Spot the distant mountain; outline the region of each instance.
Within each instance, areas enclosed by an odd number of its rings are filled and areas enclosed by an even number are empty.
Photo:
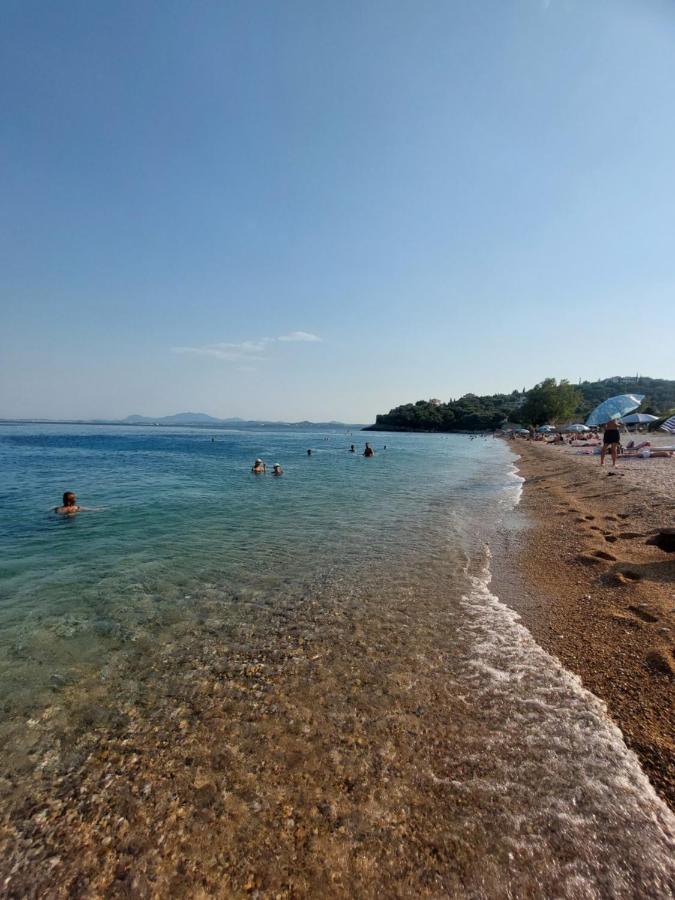
[[[239,417],[220,419],[201,413],[186,412],[173,415],[160,417],[151,417],[133,414],[123,420],[118,424],[133,425],[149,425],[195,427],[217,427],[260,428],[265,427],[287,429],[339,428],[358,429],[364,427],[359,424],[349,424],[336,421],[322,422],[312,422],[308,421],[292,422],[257,420],[246,420]]]
[[[129,424],[138,425],[142,424],[181,425],[219,425],[226,421],[231,422],[242,421],[237,419],[223,420],[201,413],[185,412],[182,413],[156,418],[138,415],[131,415],[122,421],[123,424]]]

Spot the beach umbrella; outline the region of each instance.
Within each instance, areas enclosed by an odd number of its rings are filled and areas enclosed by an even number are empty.
[[[538,433],[547,433],[555,431],[555,426],[549,425],[544,425],[540,426],[536,429]]]
[[[569,433],[573,432],[578,433],[587,432],[591,429],[581,423],[575,423],[564,426],[560,429],[562,432]]]
[[[646,424],[657,420],[659,417],[648,414],[632,413],[632,414],[624,416],[618,421],[622,424]]]
[[[586,420],[586,424],[590,426],[595,426],[604,424],[611,420],[617,420],[638,408],[644,399],[644,395],[636,394],[624,394],[609,398],[601,403],[594,409]]]
[[[530,434],[529,429],[525,428],[518,428],[520,429],[516,429],[516,433],[523,434]]]
[[[670,433],[675,433],[675,416],[672,416],[661,424],[659,428]]]

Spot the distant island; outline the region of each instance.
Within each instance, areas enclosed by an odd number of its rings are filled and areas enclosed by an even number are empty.
[[[364,424],[350,424],[337,421],[319,422],[303,421],[293,422],[258,420],[248,420],[236,417],[221,419],[203,413],[185,412],[167,416],[156,417],[134,414],[122,419],[50,419],[44,418],[18,419],[0,419],[0,423],[9,424],[69,424],[147,426],[168,427],[229,428],[267,428],[301,430],[336,428],[351,430],[363,430]]]
[[[237,417],[221,419],[202,413],[185,412],[163,417],[150,417],[139,415],[131,415],[117,424],[134,425],[148,425],[171,426],[204,427],[254,428],[269,427],[294,429],[319,428],[332,428],[363,429],[363,424],[350,424],[337,421],[313,422],[305,420],[297,422],[258,420],[249,420]]]
[[[644,394],[645,398],[638,411],[664,417],[675,412],[675,380],[659,379],[640,376],[616,376],[593,382],[585,381],[573,386],[564,380],[558,384],[553,379],[547,379],[529,390],[515,390],[511,393],[480,396],[469,393],[456,400],[444,402],[438,399],[423,400],[398,406],[387,413],[377,415],[375,424],[368,426],[365,431],[408,431],[463,432],[495,430],[507,422],[529,425],[574,419],[582,422],[596,405],[613,395],[631,393]]]

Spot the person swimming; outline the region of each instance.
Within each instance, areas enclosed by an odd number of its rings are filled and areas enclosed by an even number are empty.
[[[307,455],[308,457],[312,455],[312,449],[310,448],[308,449],[307,450]]]
[[[353,444],[351,444],[350,448],[350,452],[353,453],[355,453],[355,445]]]
[[[62,502],[62,506],[53,508],[54,513],[65,515],[73,515],[83,510],[77,503],[77,499],[75,493],[71,491],[68,491],[63,494]]]
[[[266,473],[266,468],[265,464],[261,459],[257,458],[251,470],[255,474],[259,474]]]
[[[275,476],[279,476],[283,475],[283,470],[278,462],[273,466],[273,470],[272,474]]]
[[[364,454],[362,454],[366,457],[371,457],[374,455],[374,451],[368,442],[367,441],[365,445]]]

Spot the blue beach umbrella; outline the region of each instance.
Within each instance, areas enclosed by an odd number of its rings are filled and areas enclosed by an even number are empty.
[[[616,420],[637,409],[644,399],[644,395],[634,394],[625,394],[612,397],[599,404],[592,412],[586,420],[587,426],[595,426],[604,424],[611,420]]]
[[[538,427],[536,430],[539,433],[547,433],[552,432],[556,430],[555,426],[549,425],[543,425]]]
[[[646,424],[657,420],[659,418],[653,415],[647,414],[634,413],[623,417],[618,421],[622,424]]]
[[[569,433],[579,433],[586,432],[590,430],[587,426],[579,423],[575,423],[564,426],[560,429],[562,432]]]

